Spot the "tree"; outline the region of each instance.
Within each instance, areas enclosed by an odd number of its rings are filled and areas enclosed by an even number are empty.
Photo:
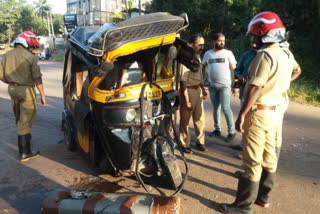
[[[22,2],[17,0],[0,0],[0,25],[2,25],[0,39],[6,40],[9,44],[11,41],[12,37],[14,34],[14,27],[16,22],[20,16],[20,11],[22,6]]]
[[[42,21],[43,22],[44,22],[44,18],[45,16],[48,16],[48,12],[50,9],[49,4],[48,6],[47,0],[38,0],[38,1],[34,3],[34,6],[37,14],[41,17]],[[48,22],[48,31],[50,35],[50,26]],[[49,17],[47,17],[47,21],[49,21],[48,18]],[[44,33],[43,31],[42,34]]]
[[[121,11],[119,10],[115,10],[114,12],[113,10],[112,17],[113,22],[117,23],[122,21],[126,19],[127,15]]]
[[[53,17],[53,22],[54,32],[59,32],[61,34],[65,33],[64,32],[64,26],[63,15],[59,14],[54,14]]]
[[[28,30],[29,31],[31,31],[37,35],[41,35],[42,32],[45,27],[42,22],[40,17],[35,13],[34,8],[29,5],[25,6],[23,6],[21,10],[21,15],[18,20],[17,20],[14,28],[16,33],[16,34],[20,32]]]

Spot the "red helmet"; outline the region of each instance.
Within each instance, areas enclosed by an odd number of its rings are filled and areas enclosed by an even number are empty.
[[[29,31],[25,31],[21,33],[20,33],[13,42],[13,44],[17,44],[18,43],[22,45],[26,48],[35,48],[35,49],[39,48],[40,44],[38,40],[37,39],[35,34]]]
[[[270,30],[274,29],[278,29],[280,28],[285,29],[285,27],[282,22],[278,15],[272,12],[268,11],[264,12],[262,12],[253,17],[248,26],[248,30],[247,33],[250,34],[252,34],[261,37],[268,33]]]

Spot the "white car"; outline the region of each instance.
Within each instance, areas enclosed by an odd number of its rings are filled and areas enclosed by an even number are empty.
[[[5,48],[5,44],[0,44],[0,50],[4,50]]]

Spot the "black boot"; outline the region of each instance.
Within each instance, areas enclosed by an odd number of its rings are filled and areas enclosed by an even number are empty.
[[[34,158],[39,155],[39,151],[38,151],[34,153],[31,150],[31,135],[29,134],[25,134],[27,135],[19,135],[18,138],[18,144],[19,148],[20,160],[22,162],[27,161],[33,158]]]
[[[222,213],[227,214],[231,213],[236,214],[251,214],[252,212],[252,205],[255,201],[257,196],[259,184],[258,182],[253,182],[248,179],[241,176],[239,179],[238,186],[237,194],[235,202],[232,204],[220,204],[219,208]]]
[[[262,207],[266,207],[265,208],[269,207],[269,202],[268,204],[269,198],[269,194],[273,188],[275,176],[275,173],[270,173],[263,169],[260,181],[258,194],[257,199],[255,203]]]

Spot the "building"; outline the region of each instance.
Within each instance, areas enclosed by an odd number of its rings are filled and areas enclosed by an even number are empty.
[[[67,14],[77,14],[77,26],[81,26],[102,25],[107,22],[112,22],[112,15],[114,11],[126,11],[125,2],[128,0],[67,0]],[[141,0],[142,7],[146,2],[151,2],[151,0]],[[134,6],[138,7],[138,0],[133,0]],[[137,2],[137,5],[134,4]]]

